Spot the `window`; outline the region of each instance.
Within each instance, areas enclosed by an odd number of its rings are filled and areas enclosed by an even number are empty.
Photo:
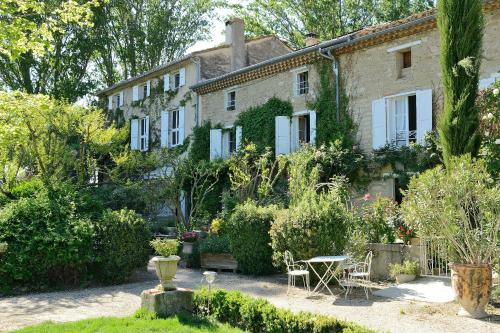
[[[309,125],[310,120],[309,115],[305,115],[301,116],[298,116],[298,134],[299,144],[309,143],[310,141],[310,123]]]
[[[120,100],[120,94],[116,94],[118,95],[115,95],[116,105],[117,109],[120,105],[121,107]]]
[[[412,64],[411,53],[411,48],[410,50],[402,52],[403,65],[402,68],[410,68]]]
[[[389,100],[390,113],[389,116],[391,144],[400,147],[408,145],[410,143],[416,142],[417,119],[416,112],[416,98],[415,94],[410,96],[406,96],[396,97]]]
[[[296,93],[297,95],[301,95],[308,94],[309,90],[308,75],[308,71],[303,71],[305,72],[298,73],[296,79],[297,84],[296,89]]]
[[[232,129],[228,131],[228,141],[229,153],[231,154],[235,152],[236,150],[236,138],[235,131]]]
[[[178,89],[180,86],[180,74],[179,72],[174,74],[174,89]]]
[[[171,134],[171,148],[180,144],[180,122],[179,111],[177,108],[176,110],[172,110],[170,116],[171,120],[170,124],[171,124],[170,130]]]
[[[236,93],[235,91],[231,91],[227,93],[226,98],[226,111],[233,111],[235,110],[236,102]]]
[[[140,149],[141,151],[145,151],[148,150],[148,125],[147,118],[141,118],[140,121],[139,131]]]
[[[147,85],[143,85],[142,87],[142,91],[143,95],[142,94],[142,99],[146,99],[147,95]]]

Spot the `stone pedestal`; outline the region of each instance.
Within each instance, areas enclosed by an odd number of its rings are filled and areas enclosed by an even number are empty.
[[[154,312],[161,317],[165,317],[178,314],[182,312],[192,312],[193,308],[193,291],[189,289],[179,288],[178,289],[169,291],[161,291],[156,289],[144,290],[141,294],[141,307],[149,311]]]

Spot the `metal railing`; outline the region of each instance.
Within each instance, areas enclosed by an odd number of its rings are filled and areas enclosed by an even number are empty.
[[[450,277],[449,261],[446,254],[446,242],[442,239],[437,237],[435,238],[421,238],[420,251],[420,259],[421,275]]]

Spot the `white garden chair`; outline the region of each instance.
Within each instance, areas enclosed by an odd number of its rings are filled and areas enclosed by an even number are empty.
[[[302,261],[295,262],[292,255],[289,251],[285,251],[284,255],[284,259],[287,269],[288,283],[287,294],[288,296],[291,287],[295,287],[296,279],[298,277],[302,277],[303,282],[305,287],[308,292],[310,292],[310,277],[309,272],[307,269],[307,265],[303,265],[297,264]]]
[[[370,279],[371,267],[373,254],[370,250],[367,255],[363,263],[357,263],[350,265],[350,268],[347,274],[347,279],[345,284],[346,290],[345,298],[347,298],[348,293],[351,292],[354,287],[363,287],[364,289],[367,300],[369,299],[369,295],[368,291],[372,292],[370,285]]]

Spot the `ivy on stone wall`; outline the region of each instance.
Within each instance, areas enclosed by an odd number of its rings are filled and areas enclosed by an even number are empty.
[[[208,161],[210,157],[210,130],[212,127],[211,121],[205,121],[201,126],[193,127],[192,138],[192,142],[191,146],[189,150],[189,158],[192,162],[196,163],[203,160]]]
[[[274,97],[263,104],[259,106],[252,107],[239,114],[234,125],[242,127],[242,142],[253,142],[262,153],[268,146],[274,150],[275,142],[275,116],[292,116],[293,110],[292,104],[288,101],[284,101]]]
[[[336,113],[338,108],[336,104],[335,79],[332,72],[332,65],[331,61],[323,60],[315,64],[319,77],[319,85],[315,87],[316,97],[307,104],[309,108],[316,111],[317,117],[316,142],[318,146],[325,144],[328,145],[340,139],[341,147],[352,148],[356,143],[356,134],[357,126],[351,116],[349,108],[349,101],[341,88],[341,108],[339,111],[340,121],[337,121]]]

